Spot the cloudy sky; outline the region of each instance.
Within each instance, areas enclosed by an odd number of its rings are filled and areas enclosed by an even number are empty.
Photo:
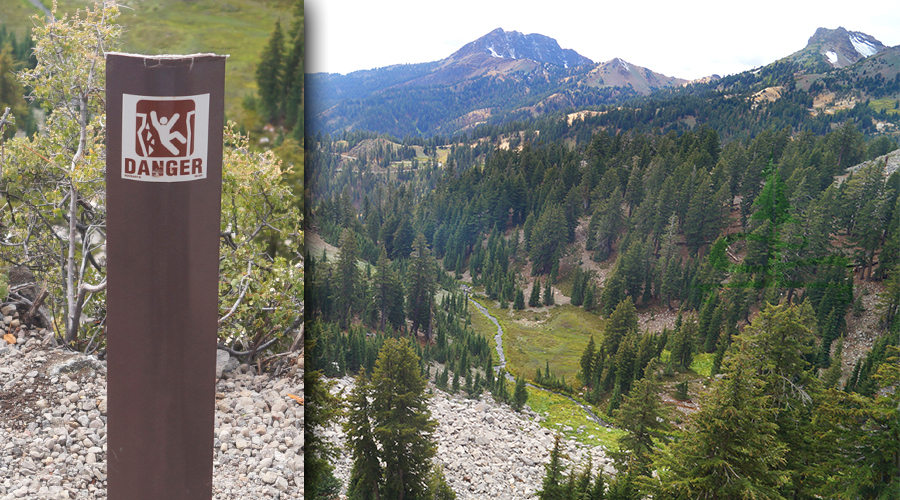
[[[718,0],[637,0],[629,1],[565,0],[531,1],[456,0],[443,2],[415,0],[305,0],[307,72],[345,73],[397,64],[434,61],[446,57],[465,44],[497,28],[529,34],[539,33],[556,39],[562,48],[570,48],[599,63],[617,57],[666,75],[690,79],[716,74],[727,75],[764,65],[803,48],[818,26],[833,29],[840,27],[869,34],[888,46],[900,45],[900,4],[897,0],[835,1],[766,0],[729,2]]]

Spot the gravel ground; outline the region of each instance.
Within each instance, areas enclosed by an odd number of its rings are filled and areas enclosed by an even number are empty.
[[[106,362],[50,346],[50,335],[46,330],[28,331],[14,330],[15,344],[0,340],[0,500],[27,499],[106,499]],[[303,444],[302,367],[298,363],[287,376],[278,378],[253,374],[246,365],[225,373],[216,385],[213,500],[288,499],[303,498]]]
[[[434,436],[437,447],[434,463],[442,467],[447,483],[456,494],[458,500],[516,500],[534,498],[542,483],[550,453],[553,447],[555,432],[540,425],[543,418],[526,407],[522,412],[513,411],[508,405],[495,403],[490,394],[483,394],[478,400],[446,393],[429,384],[432,394],[428,401],[431,417],[439,423]],[[602,469],[607,481],[614,472],[611,460],[602,446],[587,446],[573,440],[562,439],[562,461],[568,473],[574,465],[580,472],[590,456],[594,474]],[[345,500],[347,485],[352,469],[352,458],[345,446],[344,432],[339,421],[327,428],[318,430],[319,434],[339,448],[340,455],[335,462],[334,475],[343,483],[339,498]],[[334,380],[333,391],[346,397],[355,384],[351,376]]]

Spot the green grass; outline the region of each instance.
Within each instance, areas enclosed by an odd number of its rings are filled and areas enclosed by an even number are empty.
[[[289,0],[131,0],[122,2],[118,23],[125,27],[122,51],[146,54],[186,54],[206,52],[229,55],[226,65],[226,117],[239,120],[243,118],[242,102],[245,96],[256,91],[255,74],[257,62],[274,27],[276,20],[280,20],[284,31],[289,30],[293,17],[293,3]],[[0,7],[0,17],[11,26],[32,26],[28,16],[38,12],[27,0],[15,0],[23,6],[7,14],[8,6]],[[58,0],[58,13],[74,14],[78,10],[93,6],[95,0]]]
[[[592,421],[581,407],[564,397],[549,393],[545,391],[528,388],[528,405],[533,410],[547,419],[540,424],[566,437],[591,446],[601,445],[610,450],[618,449],[618,438],[625,434],[623,430],[606,428]],[[567,426],[572,428],[571,432],[564,430]]]
[[[896,108],[898,100],[894,99],[880,99],[876,100],[872,100],[868,103],[870,108],[877,112],[884,110],[888,113],[900,113],[900,109]]]
[[[496,344],[494,337],[496,333],[496,326],[474,306],[470,304],[469,307],[469,312],[471,320],[472,329],[476,332],[483,334],[488,340],[491,352],[492,361],[495,365],[499,363],[499,358],[496,351]],[[479,302],[483,304],[485,302],[482,298]]]
[[[0,2],[0,22],[9,30],[15,33],[18,41],[22,40],[25,34],[29,32],[33,25],[30,16],[42,13],[27,0],[5,0]]]
[[[710,377],[712,369],[715,353],[700,353],[695,355],[689,369],[702,377]]]
[[[537,368],[544,369],[547,361],[554,376],[565,376],[566,381],[571,383],[580,368],[580,356],[593,333],[595,342],[599,342],[605,321],[598,316],[586,312],[582,309],[569,305],[553,307],[546,311],[528,309],[517,311],[511,308],[506,310],[500,309],[491,301],[480,301],[498,319],[504,331],[503,343],[509,371],[525,375],[527,379],[532,379]],[[493,335],[495,331],[493,326],[485,317],[485,324],[490,324],[490,330],[479,330]],[[473,326],[475,314],[480,314],[476,309],[473,313]]]

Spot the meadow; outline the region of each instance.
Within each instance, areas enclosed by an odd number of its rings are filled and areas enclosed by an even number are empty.
[[[273,30],[276,21],[280,21],[283,29],[287,31],[293,21],[293,2],[289,0],[127,0],[121,3],[119,22],[125,29],[121,51],[149,55],[207,53],[227,54],[226,71],[226,118],[240,122],[244,119],[243,100],[256,91],[255,73],[258,60]],[[7,0],[0,3],[0,19],[20,36],[34,24],[30,17],[43,14],[27,0]],[[94,0],[57,0],[57,16],[70,15],[94,5]],[[45,7],[52,8],[53,0],[40,0]]]

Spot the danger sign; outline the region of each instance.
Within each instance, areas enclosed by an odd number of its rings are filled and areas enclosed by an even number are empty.
[[[206,178],[209,116],[209,94],[166,97],[123,94],[122,147],[122,178],[147,182],[181,182]]]

